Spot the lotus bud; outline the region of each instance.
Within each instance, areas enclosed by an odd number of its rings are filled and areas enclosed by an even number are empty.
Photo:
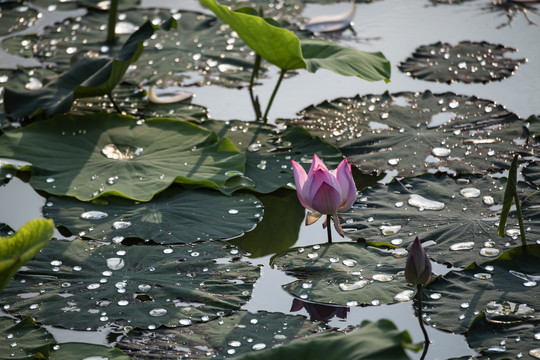
[[[408,283],[415,285],[420,285],[424,286],[428,283],[431,278],[431,273],[432,269],[430,260],[427,254],[423,248],[417,236],[411,247],[410,247],[406,263],[405,272],[405,277]]]

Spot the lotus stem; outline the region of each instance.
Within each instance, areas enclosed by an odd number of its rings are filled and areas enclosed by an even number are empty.
[[[124,113],[123,112],[118,105],[114,99],[112,95],[112,93],[107,93],[107,96],[113,105],[116,111],[120,114]]]
[[[108,22],[106,43],[115,43],[116,41],[115,30],[117,17],[118,7],[118,1],[120,0],[111,0],[110,3]]]
[[[419,284],[417,287],[416,300],[417,298],[417,315],[420,327],[424,336],[424,348],[420,360],[424,360],[428,350],[430,344],[430,340],[423,321],[422,318],[422,292],[423,286]]]
[[[253,108],[255,112],[256,120],[257,121],[261,121],[262,114],[261,113],[260,105],[258,100],[254,95],[253,90],[255,79],[256,78],[258,78],[259,74],[261,59],[260,55],[256,54],[255,60],[249,86],[249,93]]]
[[[281,69],[279,78],[277,83],[274,89],[263,117],[265,123],[269,122],[268,121],[268,114],[281,83],[287,70]]]
[[[331,226],[331,216],[327,215],[326,218],[326,224],[328,239],[328,243],[332,243]]]

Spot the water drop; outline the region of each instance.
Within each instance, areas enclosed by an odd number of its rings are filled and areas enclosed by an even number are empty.
[[[55,179],[53,178],[47,178],[46,181],[47,183],[51,183],[55,182]]]
[[[56,267],[62,265],[62,261],[58,260],[54,260],[50,262],[51,265]]]
[[[339,284],[339,288],[344,291],[350,291],[364,288],[369,282],[366,280],[359,280],[359,281],[352,283],[341,283]]]
[[[446,157],[450,155],[451,151],[450,149],[441,147],[437,147],[432,149],[432,153],[434,156],[441,157]]]
[[[374,274],[372,277],[373,280],[381,282],[389,282],[389,281],[393,280],[393,277],[389,275],[385,274]]]
[[[353,267],[357,265],[357,261],[353,259],[344,259],[343,262],[344,265],[348,267]]]
[[[89,211],[82,213],[80,216],[81,219],[90,220],[96,220],[105,218],[109,215],[107,213],[99,211]]]
[[[149,313],[150,315],[155,317],[162,316],[167,314],[167,310],[163,308],[156,308],[149,311]]]
[[[125,265],[125,263],[123,259],[121,258],[110,258],[106,260],[107,266],[109,269],[114,270],[118,270],[122,269]]]
[[[453,109],[457,108],[459,106],[459,102],[457,100],[453,100],[449,102],[448,106]]]
[[[441,299],[442,296],[441,293],[434,293],[430,295],[430,298],[434,300],[438,300]]]
[[[393,225],[395,226],[389,225],[382,225],[384,226],[380,226],[380,231],[381,229],[383,235],[387,236],[396,234],[397,233],[401,230],[401,226],[399,225]]]
[[[228,342],[228,345],[234,347],[239,347],[241,346],[241,342],[236,340],[233,340]]]
[[[231,209],[227,211],[229,212],[227,213],[232,214],[238,214],[239,211],[236,209]]]
[[[120,306],[127,306],[129,303],[129,301],[127,300],[120,300],[116,303]]]
[[[444,203],[432,200],[427,199],[419,195],[415,194],[411,194],[408,200],[408,204],[412,206],[416,207],[422,210],[440,210],[444,209],[445,205]]]
[[[487,248],[485,247],[480,250],[480,255],[487,257],[493,257],[498,256],[500,252],[498,249],[494,248]]]
[[[393,205],[397,208],[399,208],[403,207],[404,203],[400,201],[398,202],[397,202]]]
[[[460,190],[460,193],[463,197],[468,198],[475,198],[479,197],[481,193],[479,189],[468,187],[469,188],[464,188]]]
[[[266,346],[264,343],[257,343],[252,346],[252,349],[256,351],[261,350],[267,347]]]
[[[450,246],[450,250],[455,251],[469,250],[473,249],[474,245],[474,242],[460,242],[458,243],[453,244]]]
[[[88,290],[94,290],[98,289],[101,285],[98,283],[91,283],[93,284],[89,284],[87,287]]]
[[[140,291],[142,292],[145,293],[151,290],[151,285],[145,284],[142,284],[138,285],[139,292]]]
[[[401,302],[406,302],[411,300],[414,295],[414,291],[412,290],[405,290],[399,293],[394,296],[394,300]]]
[[[248,151],[252,152],[256,152],[261,150],[262,145],[259,143],[253,143],[248,146]]]
[[[389,159],[388,162],[389,165],[394,166],[398,165],[399,161],[399,158],[391,158],[393,159]]]
[[[236,170],[230,170],[226,172],[225,171],[225,175],[229,177],[238,176],[242,176],[245,174],[241,172]]]
[[[477,273],[473,275],[475,276],[473,277],[484,280],[489,279],[493,276],[492,275],[488,273]]]
[[[125,229],[131,226],[132,224],[131,222],[127,221],[116,221],[112,224],[112,228],[116,230],[123,229]]]

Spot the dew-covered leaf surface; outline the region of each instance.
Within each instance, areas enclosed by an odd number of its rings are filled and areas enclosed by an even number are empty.
[[[540,115],[531,115],[527,120],[526,122],[529,130],[532,136],[536,138],[540,138]]]
[[[249,252],[251,258],[257,258],[286,251],[297,241],[300,228],[305,216],[305,208],[300,204],[295,190],[282,189],[271,193],[258,196],[264,206],[264,215],[261,222],[257,225],[255,229],[246,233],[240,237],[229,241]],[[286,214],[282,211],[286,208]]]
[[[16,320],[6,317],[0,317],[0,337],[3,339],[0,342],[0,352],[4,358],[14,359],[18,360],[32,358],[46,358],[49,354],[51,345],[54,341],[53,336],[43,328],[38,328],[30,316],[20,320]]]
[[[422,242],[430,241],[426,250],[430,257],[441,263],[449,263],[455,266],[466,266],[475,261],[480,263],[500,254],[506,248],[520,244],[515,210],[510,213],[506,229],[507,236],[503,238],[498,236],[497,229],[506,183],[503,179],[494,179],[490,177],[469,177],[456,180],[446,175],[426,175],[415,178],[405,179],[365,190],[359,195],[356,203],[350,212],[343,214],[345,221],[342,225],[347,237],[363,237],[368,241],[385,242],[405,248],[418,236]],[[535,240],[540,233],[539,217],[527,214],[524,209],[524,219],[530,241]],[[517,191],[522,201],[533,192],[532,188],[524,183],[520,182]]]
[[[136,330],[131,332],[116,345],[134,358],[157,359],[176,359],[186,357],[191,359],[224,358],[232,358],[245,353],[254,352],[283,345],[295,339],[305,337],[321,330],[321,323],[307,321],[304,317],[265,312],[251,313],[241,311],[229,316],[220,318],[212,321],[174,329],[161,328],[156,330]]]
[[[488,2],[483,8],[483,10],[487,10],[501,17],[506,17],[507,21],[502,23],[497,26],[497,30],[507,26],[511,26],[512,22],[516,16],[520,17],[523,16],[530,25],[537,25],[531,18],[530,15],[538,15],[538,9],[536,6],[537,0],[515,0],[511,1],[495,0],[497,1]]]
[[[491,326],[503,330],[508,343],[513,342],[516,336],[513,331],[532,326],[538,331],[539,316],[537,310],[540,305],[540,300],[538,296],[538,284],[540,269],[540,244],[527,245],[525,254],[520,246],[506,252],[496,259],[479,265],[474,263],[462,271],[452,271],[438,278],[426,287],[423,298],[427,322],[441,329],[458,333],[469,331],[468,339],[475,342],[483,348],[482,341],[478,341],[486,335],[482,332],[478,333],[478,329],[468,329],[479,313],[484,313]],[[510,354],[506,351],[506,357],[515,358],[516,353]],[[496,339],[492,339],[491,344],[501,346]]]
[[[489,320],[484,314],[480,314],[473,322],[469,328],[466,337],[470,347],[482,354],[474,357],[474,359],[483,360],[494,360],[514,358],[533,359],[537,358],[540,354],[540,349],[538,346],[538,333],[540,329],[540,320],[528,319],[525,324],[511,321],[506,324],[496,321]],[[511,311],[512,304],[509,303],[505,304],[505,311]]]
[[[522,172],[525,177],[538,188],[540,189],[540,165],[535,161],[524,168]]]
[[[435,94],[428,91],[422,93],[407,92],[392,94],[358,96],[351,98],[340,98],[309,107],[299,113],[300,119],[281,120],[288,125],[302,126],[313,134],[339,147],[352,163],[367,171],[397,171],[400,176],[409,176],[438,171],[452,174],[473,172],[482,173],[508,167],[514,152],[529,151],[526,142],[527,134],[517,116],[491,101],[451,93]]]
[[[207,242],[175,247],[141,245],[133,246],[113,245],[99,246],[80,240],[66,241],[56,240],[27,264],[28,269],[17,274],[15,279],[3,290],[1,302],[10,313],[26,316],[31,315],[38,321],[50,325],[81,330],[94,329],[109,323],[125,326],[148,328],[157,327],[163,324],[170,326],[182,326],[211,319],[237,309],[249,299],[253,284],[259,276],[259,268],[238,260],[243,253],[234,246],[221,242]]]
[[[8,1],[0,3],[0,14],[3,14],[0,18],[0,36],[6,35],[12,33],[22,30],[34,25],[38,19],[39,11],[18,1]]]
[[[236,194],[232,196],[226,196],[217,191],[199,190],[183,190],[170,188],[158,194],[149,202],[139,202],[117,197],[101,197],[96,204],[83,202],[68,198],[50,197],[43,211],[44,216],[53,218],[56,224],[64,226],[74,234],[95,239],[118,242],[127,237],[135,237],[163,244],[186,243],[230,238],[241,234],[254,228],[263,216],[262,203],[252,194]]]
[[[43,219],[35,219],[30,221],[18,229],[17,233],[4,237],[0,237],[0,291],[10,282],[13,276],[19,268],[34,257],[41,249],[47,245],[53,234],[54,225],[51,220]]]
[[[241,188],[246,188],[262,193],[269,193],[285,186],[294,187],[294,178],[292,170],[291,159],[309,166],[316,152],[330,169],[335,168],[343,158],[339,150],[315,137],[305,130],[297,128],[291,128],[279,133],[270,125],[253,122],[246,122],[235,120],[226,122],[213,120],[203,122],[201,126],[215,132],[220,136],[230,139],[241,152],[245,152],[246,160],[245,171],[241,174],[228,173],[232,176],[226,183],[222,191],[231,192]]]
[[[37,34],[27,34],[23,35],[18,35],[12,36],[7,38],[2,41],[2,47],[6,52],[10,53],[27,58],[33,57],[33,48],[37,42],[38,38]]]
[[[116,27],[120,44],[146,20],[161,23],[173,15],[178,20],[178,30],[162,32],[145,42],[145,49],[138,61],[128,70],[125,79],[141,85],[157,85],[161,86],[217,84],[232,87],[240,86],[240,83],[249,81],[252,64],[249,48],[237,37],[229,27],[218,21],[212,16],[191,12],[170,12],[166,10],[136,9],[122,12],[122,16]],[[60,69],[68,68],[72,55],[81,52],[112,56],[119,51],[119,45],[106,44],[104,31],[99,29],[107,22],[107,12],[90,11],[86,16],[68,19],[57,26],[49,28],[41,37],[35,56],[43,61],[55,62]],[[61,34],[70,33],[73,29],[77,29],[76,36],[64,38]]]
[[[92,360],[130,360],[131,358],[120,350],[105,346],[86,343],[79,343],[72,342],[68,343],[63,343],[54,348],[48,359],[53,360],[77,359]]]
[[[45,8],[49,11],[65,11],[77,9],[82,7],[86,7],[91,9],[95,9],[103,11],[108,11],[110,5],[110,1],[101,1],[97,2],[92,0],[64,0],[60,1],[52,0],[30,0],[31,3],[43,8]],[[140,0],[123,0],[118,2],[118,10],[121,11],[133,8],[137,6],[140,2]]]
[[[401,360],[411,359],[404,349],[420,350],[418,346],[412,344],[412,339],[407,331],[400,331],[390,320],[382,319],[375,322],[364,321],[358,329],[350,333],[328,332],[297,340],[285,345],[258,353],[251,353],[238,357],[238,360],[270,360],[295,359],[354,360],[386,360],[390,359]]]
[[[525,63],[527,59],[504,56],[508,53],[513,53],[517,50],[498,44],[492,44],[485,42],[462,41],[456,45],[438,42],[434,44],[421,46],[415,50],[412,56],[398,65],[399,69],[412,77],[428,81],[443,82],[484,83],[502,80],[512,75],[519,65]]]
[[[90,114],[82,116],[62,116],[32,124],[26,127],[4,134],[0,139],[0,157],[27,161],[33,164],[32,169],[31,185],[36,189],[43,190],[51,194],[72,196],[84,201],[103,195],[119,195],[129,198],[147,201],[174,182],[218,188],[230,177],[224,174],[228,171],[244,171],[245,158],[227,138],[219,140],[216,134],[189,123],[168,119],[152,119],[142,122],[130,117],[111,114]]]
[[[367,246],[363,243],[336,243],[316,245],[305,248],[296,248],[273,258],[272,265],[285,272],[300,279],[282,287],[295,296],[312,302],[352,306],[388,304],[411,300],[414,295],[415,291],[407,285],[402,273],[405,267],[405,261],[406,251],[399,251],[385,250]]]

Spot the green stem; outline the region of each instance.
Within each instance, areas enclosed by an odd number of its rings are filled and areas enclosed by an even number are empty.
[[[116,42],[115,30],[117,17],[118,7],[118,1],[120,0],[111,0],[110,3],[108,22],[106,43],[112,43]]]
[[[116,111],[120,114],[122,114],[122,111],[114,99],[112,95],[112,93],[107,93],[107,95],[109,99],[113,105]]]
[[[261,58],[257,53],[255,59],[255,60],[248,90],[254,111],[255,111],[256,121],[260,121],[262,116],[261,113],[260,105],[257,98],[254,96],[253,89],[255,81],[255,78],[258,78],[259,74],[261,59]]]
[[[331,217],[332,216],[328,215],[326,217],[326,224],[328,240],[328,243],[332,243],[331,226]]]
[[[263,117],[264,122],[267,123],[268,119],[268,114],[281,83],[287,70],[281,69],[279,78],[277,83],[274,89]]]
[[[424,360],[428,350],[430,343],[429,337],[424,325],[424,323],[422,317],[422,292],[423,286],[421,285],[417,285],[417,295],[416,293],[418,312],[417,310],[417,315],[418,319],[422,332],[424,336],[424,348],[420,360]]]
[[[519,197],[516,190],[514,194],[514,200],[516,207],[517,215],[519,224],[521,241],[524,248],[527,244],[526,239],[525,232],[522,215]]]

